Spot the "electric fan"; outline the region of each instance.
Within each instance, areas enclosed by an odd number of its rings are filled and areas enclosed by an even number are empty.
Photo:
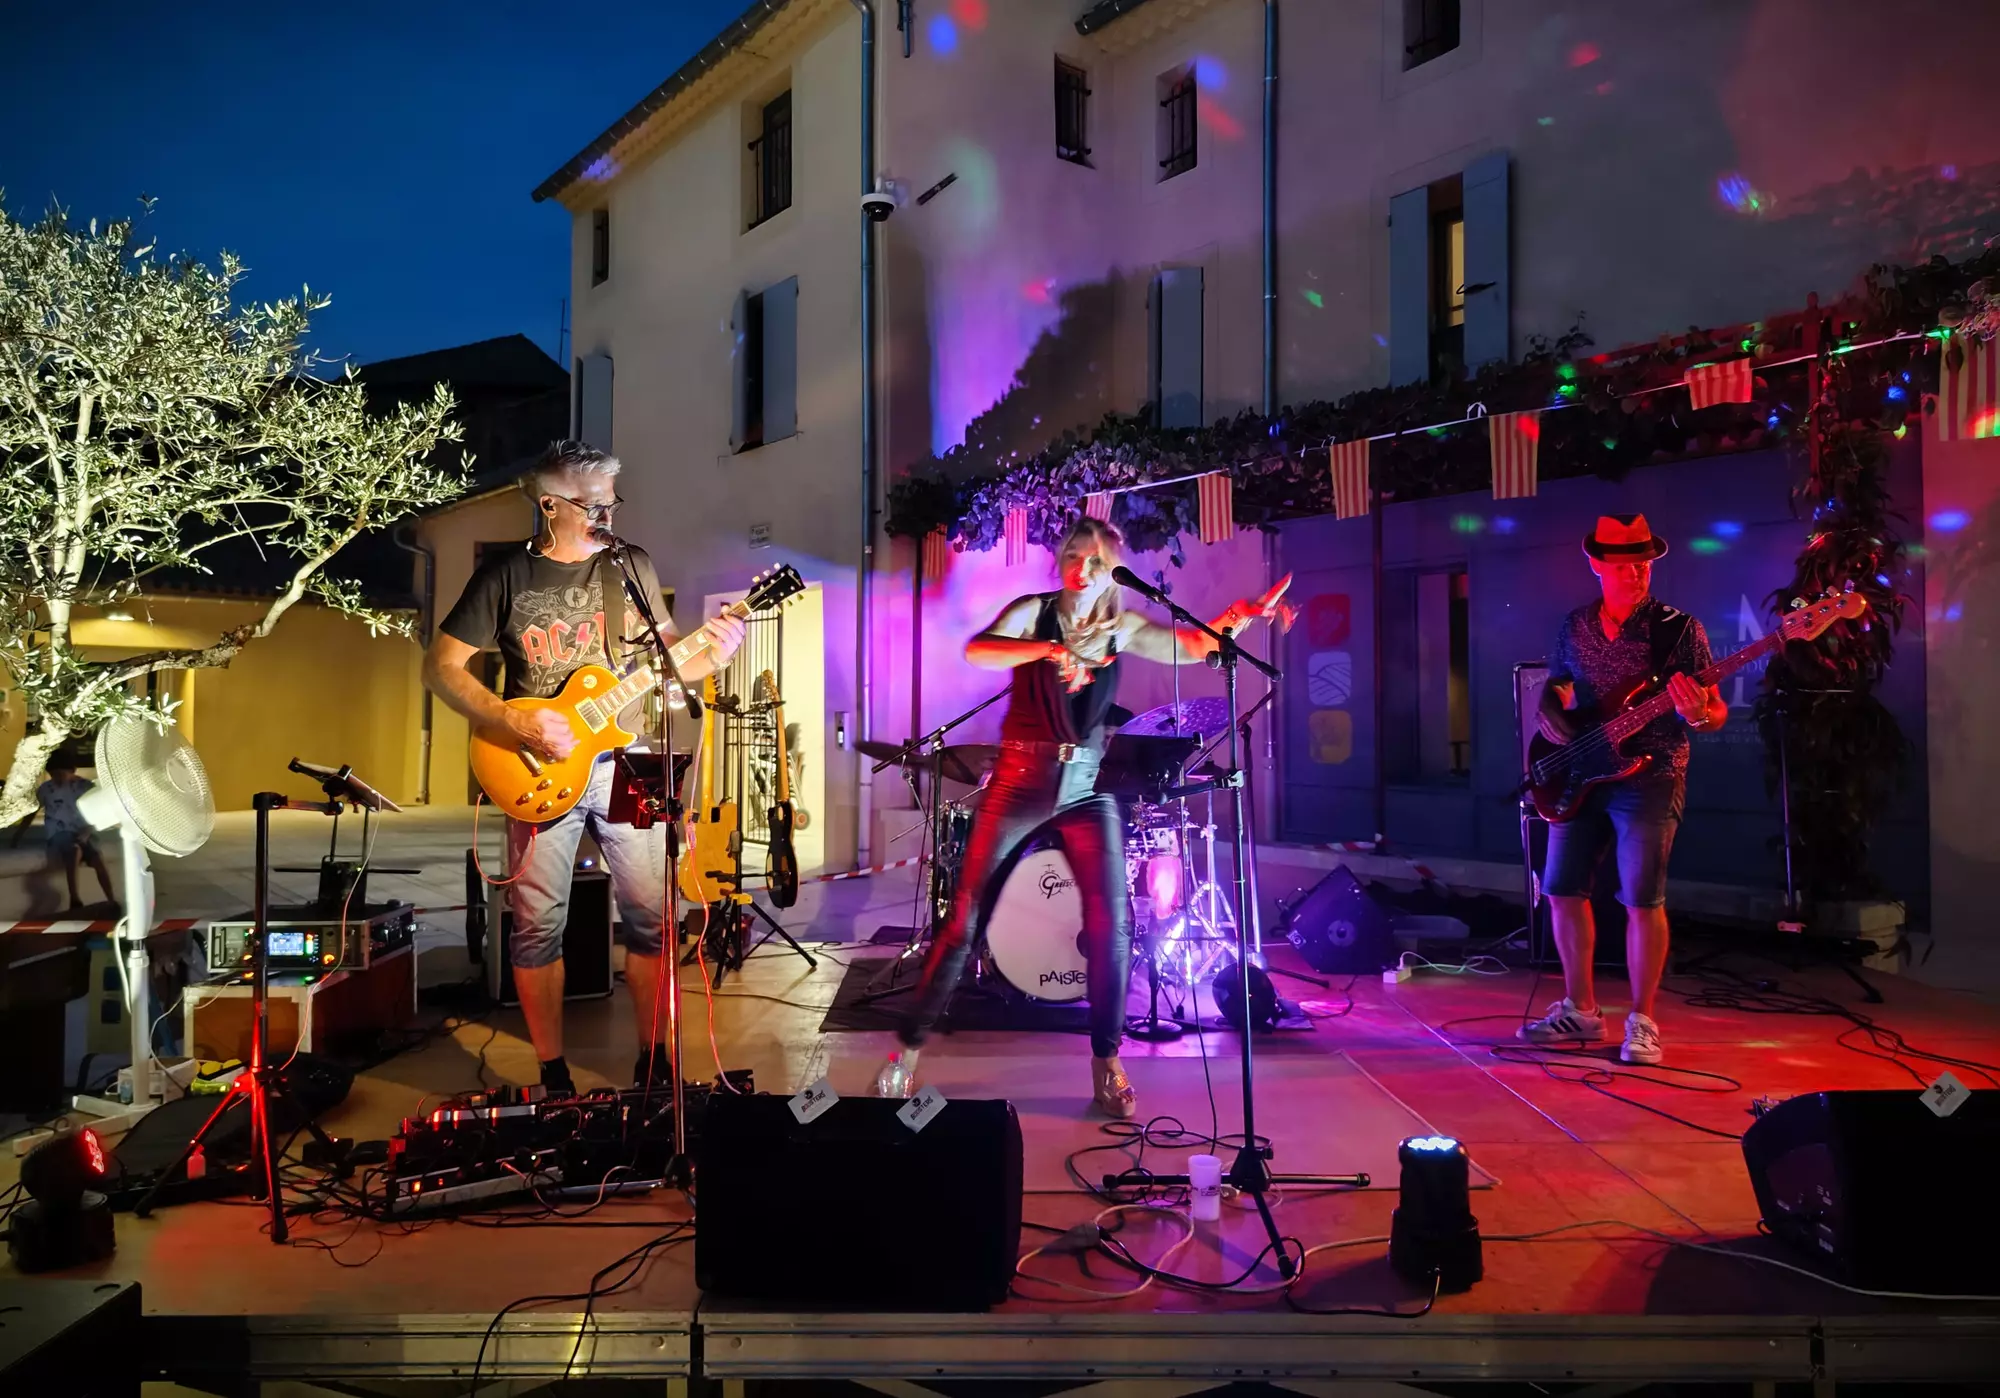
[[[114,935],[131,1042],[133,1101],[129,1107],[109,1098],[77,1097],[74,1107],[99,1118],[134,1118],[154,1105],[152,1025],[147,937],[153,924],[154,896],[148,850],[174,857],[187,856],[202,847],[214,828],[215,808],[209,781],[198,754],[177,729],[157,719],[122,717],[102,726],[95,748],[96,785],[78,801],[79,814],[97,831],[119,831],[124,914]]]

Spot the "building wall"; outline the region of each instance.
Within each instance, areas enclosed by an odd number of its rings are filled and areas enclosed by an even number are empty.
[[[577,205],[574,222],[575,354],[610,354],[614,365],[612,448],[622,458],[620,531],[653,553],[664,585],[683,599],[681,626],[696,625],[691,599],[741,591],[755,572],[788,561],[822,589],[826,643],[825,708],[820,724],[809,724],[808,767],[834,775],[834,794],[820,817],[830,857],[845,863],[854,850],[854,763],[833,746],[837,721],[855,729],[855,581],[861,557],[859,291],[859,21],[845,4],[824,9],[825,19],[760,56],[754,83],[712,106],[670,143]],[[731,453],[735,338],[730,322],[739,293],[760,291],[793,276],[797,278],[798,434],[747,452]],[[793,98],[793,202],[789,209],[748,232],[742,225],[745,150],[756,105],[790,85]],[[600,196],[610,210],[612,251],[609,280],[591,286],[591,207]],[[752,526],[768,528],[768,547],[751,548]]]

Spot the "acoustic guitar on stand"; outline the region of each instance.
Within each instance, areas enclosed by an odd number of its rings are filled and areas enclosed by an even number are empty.
[[[1573,819],[1593,787],[1638,776],[1653,764],[1651,755],[1629,756],[1622,751],[1623,742],[1672,710],[1673,702],[1665,690],[1665,676],[1648,676],[1574,714],[1581,735],[1560,745],[1537,732],[1530,742],[1528,771],[1516,793],[1528,797],[1541,817],[1553,825]],[[1859,592],[1828,592],[1819,600],[1784,613],[1777,627],[1759,640],[1736,651],[1692,677],[1703,689],[1713,686],[1745,666],[1777,650],[1785,641],[1813,641],[1837,620],[1858,618],[1868,606]]]
[[[652,690],[659,681],[651,665],[642,665],[622,679],[605,666],[585,665],[571,674],[558,694],[548,698],[518,698],[507,702],[509,708],[554,710],[565,717],[578,742],[570,755],[560,760],[543,759],[522,744],[495,740],[475,731],[470,742],[470,764],[475,778],[492,804],[514,819],[538,823],[557,819],[577,805],[587,787],[593,765],[602,754],[630,745],[637,737],[619,726],[618,718],[623,709]],[[804,590],[804,581],[790,564],[760,574],[744,597],[726,609],[738,619],[778,606]],[[705,629],[697,629],[669,650],[676,668],[687,665],[711,644]]]

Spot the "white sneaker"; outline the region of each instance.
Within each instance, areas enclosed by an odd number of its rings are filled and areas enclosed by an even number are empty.
[[[1660,1063],[1663,1057],[1657,1023],[1646,1015],[1633,1011],[1626,1018],[1624,1039],[1620,1053],[1621,1060],[1628,1063],[1648,1065]]]
[[[1606,1037],[1602,1010],[1582,1011],[1566,996],[1552,1004],[1542,1018],[1523,1025],[1517,1030],[1517,1039],[1533,1044],[1586,1043],[1600,1042]]]
[[[914,1092],[919,1050],[904,1048],[889,1055],[875,1077],[873,1088],[874,1095],[881,1098],[909,1098]]]

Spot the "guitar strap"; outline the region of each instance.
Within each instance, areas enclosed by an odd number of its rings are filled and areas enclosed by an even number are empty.
[[[1666,625],[1654,629],[1651,672],[1656,676],[1664,674],[1671,659],[1688,633],[1693,621],[1693,615],[1667,608]],[[1678,618],[1678,626],[1673,625],[1674,618]],[[1669,638],[1662,642],[1663,633]]]
[[[623,675],[626,658],[624,631],[625,604],[623,570],[610,559],[608,551],[602,551],[597,555],[596,570],[601,589],[605,627],[604,645],[608,666],[616,674]]]

